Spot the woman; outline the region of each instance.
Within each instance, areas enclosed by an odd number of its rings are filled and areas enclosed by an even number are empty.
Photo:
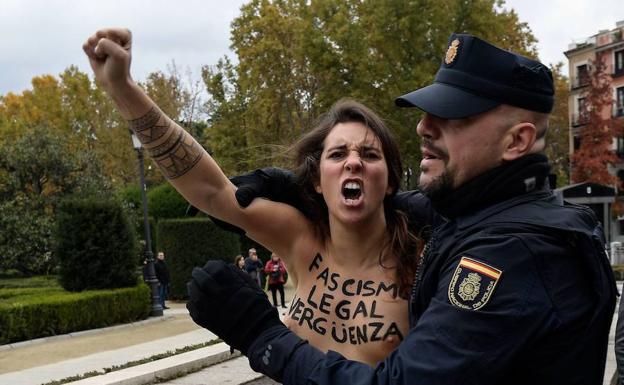
[[[234,265],[235,266],[241,270],[245,271],[244,270],[245,261],[243,256],[239,254],[239,255],[236,256],[233,263]]]
[[[373,365],[388,355],[400,342],[408,330],[408,308],[406,300],[416,265],[418,242],[408,231],[405,217],[390,209],[383,203],[397,191],[401,175],[401,164],[397,146],[385,124],[369,109],[353,101],[337,102],[315,128],[304,136],[296,146],[296,172],[317,217],[311,221],[289,205],[258,199],[243,210],[235,199],[236,188],[223,173],[215,162],[194,139],[160,110],[130,76],[131,34],[127,29],[104,29],[91,36],[83,46],[98,82],[113,100],[149,153],[175,188],[194,206],[222,220],[244,229],[249,236],[283,257],[296,288],[294,298],[284,322],[298,334],[320,349],[337,351],[349,358]]]
[[[264,271],[268,278],[268,288],[271,292],[274,306],[278,308],[277,295],[278,290],[281,298],[281,306],[286,309],[285,302],[284,286],[285,282],[286,268],[280,257],[276,254],[272,252],[271,259],[265,264]]]

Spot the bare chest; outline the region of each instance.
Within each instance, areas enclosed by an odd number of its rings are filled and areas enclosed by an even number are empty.
[[[394,273],[379,266],[375,269],[352,272],[318,255],[307,270],[300,275],[297,290],[286,315],[285,322],[292,330],[321,350],[335,350],[348,358],[366,362],[372,365],[384,358],[402,341],[408,330],[408,311],[407,302],[398,296],[398,287],[394,279]]]

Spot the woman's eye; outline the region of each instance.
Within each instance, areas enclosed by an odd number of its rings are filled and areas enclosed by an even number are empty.
[[[363,156],[364,158],[369,159],[380,159],[380,155],[376,152],[372,151],[368,151],[363,154]]]
[[[337,159],[342,157],[343,155],[343,153],[339,151],[335,151],[337,152],[331,152],[328,157],[331,159]]]

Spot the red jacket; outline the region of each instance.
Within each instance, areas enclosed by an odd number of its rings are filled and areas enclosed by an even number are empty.
[[[285,280],[286,268],[283,262],[279,258],[276,262],[271,259],[265,264],[264,271],[268,278],[268,285],[277,284],[284,284]],[[274,273],[280,273],[278,274],[272,274]]]

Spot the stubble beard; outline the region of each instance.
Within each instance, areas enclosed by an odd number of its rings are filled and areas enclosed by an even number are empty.
[[[419,182],[418,186],[422,193],[432,200],[436,200],[441,198],[447,195],[453,191],[453,179],[449,172],[446,169],[441,175],[435,178],[430,182],[425,184]]]

